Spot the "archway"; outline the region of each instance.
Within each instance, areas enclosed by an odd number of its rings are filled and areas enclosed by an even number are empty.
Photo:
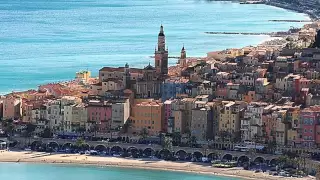
[[[276,166],[278,162],[277,159],[271,159],[269,162],[270,165],[275,166]]]
[[[79,147],[77,148],[81,149],[79,150],[86,151],[90,150],[90,145],[88,144],[83,144]]]
[[[175,155],[177,158],[177,159],[182,160],[186,160],[187,156],[188,155],[186,151],[182,150],[178,150]]]
[[[127,150],[129,156],[131,156],[135,158],[137,158],[139,154],[139,149],[135,147],[129,147]]]
[[[201,152],[197,151],[196,151],[192,154],[195,161],[201,161],[203,156],[203,154]]]
[[[244,156],[240,156],[237,161],[240,163],[246,163],[250,161],[248,160],[250,160],[248,156],[242,155]]]
[[[58,143],[53,141],[54,142],[49,142],[47,145],[47,147],[53,150],[54,151],[58,151],[59,149],[59,144]]]
[[[64,145],[63,143],[62,149],[68,151],[66,150],[71,150],[72,146],[72,144],[70,143],[65,143]]]
[[[39,150],[42,146],[43,142],[41,141],[35,141],[31,143],[31,150],[35,151]]]
[[[155,150],[154,150],[151,148],[147,148],[143,150],[143,155],[147,157],[155,156],[156,153]]]
[[[214,153],[209,153],[208,156],[207,156],[209,161],[215,160],[219,158],[218,154]]]
[[[96,151],[101,153],[102,152],[107,152],[107,147],[103,145],[99,144],[101,145],[98,145],[94,148]]]
[[[123,151],[123,149],[119,146],[114,146],[110,149],[111,153],[110,151],[111,155],[115,154],[120,155]]]
[[[159,151],[159,158],[162,159],[167,159],[171,157],[171,152],[167,149],[163,149]]]
[[[233,158],[234,157],[230,154],[224,154],[226,155],[222,156],[222,160],[226,160],[231,161]]]
[[[18,141],[14,140],[15,141],[11,141],[8,146],[11,148],[15,147],[18,143]]]
[[[265,159],[264,158],[259,156],[260,157],[256,157],[253,162],[256,164],[261,164],[265,162]]]

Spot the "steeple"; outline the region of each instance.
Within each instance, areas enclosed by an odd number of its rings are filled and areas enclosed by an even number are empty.
[[[183,46],[181,50],[181,54],[180,59],[186,59],[186,53],[184,45]]]
[[[159,74],[167,74],[168,72],[168,48],[166,48],[165,38],[163,25],[161,23],[160,30],[158,37],[158,44],[157,49],[155,52],[155,64],[156,72]]]
[[[164,33],[163,25],[161,23],[160,29],[159,36],[165,36]]]
[[[181,54],[180,56],[179,63],[181,68],[188,66],[187,65],[186,53],[184,45],[183,46],[181,50]]]

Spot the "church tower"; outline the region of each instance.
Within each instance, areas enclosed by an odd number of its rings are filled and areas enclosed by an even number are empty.
[[[168,51],[165,46],[165,36],[163,26],[161,25],[159,34],[158,35],[158,46],[155,50],[155,64],[156,72],[159,74],[163,75],[167,75],[168,73]]]
[[[186,52],[184,46],[183,46],[181,50],[181,56],[180,54],[179,64],[181,68],[188,66],[187,65]]]
[[[126,63],[124,69],[124,73],[123,80],[124,88],[129,89],[131,88],[130,80],[131,78],[130,72],[130,68],[128,64],[129,63]]]

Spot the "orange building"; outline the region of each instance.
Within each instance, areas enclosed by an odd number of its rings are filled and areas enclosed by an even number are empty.
[[[160,101],[155,100],[151,99],[135,99],[132,108],[131,112],[131,116],[130,118],[132,123],[131,130],[133,133],[138,134],[145,128],[147,129],[149,135],[158,135],[162,130],[163,132],[164,116],[164,107],[162,102]]]

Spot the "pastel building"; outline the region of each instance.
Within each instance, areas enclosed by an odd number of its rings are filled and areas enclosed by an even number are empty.
[[[63,116],[61,106],[61,101],[59,100],[52,100],[46,103],[47,109],[47,118],[49,122],[49,126],[53,131],[54,132],[62,132],[63,130]]]
[[[135,134],[139,134],[143,129],[147,129],[149,135],[157,135],[162,132],[166,132],[166,129],[163,128],[164,120],[164,109],[163,104],[159,101],[158,101],[151,99],[136,99],[132,107],[131,117],[130,118],[132,122],[132,132]]]
[[[106,133],[109,131],[110,131],[111,126],[112,114],[112,103],[110,103],[107,101],[94,100],[90,100],[87,106],[87,111],[88,119],[86,127],[86,130],[90,132],[95,131],[102,133]]]
[[[4,120],[9,119],[18,119],[22,117],[22,99],[20,97],[9,95],[3,99],[3,118]]]
[[[128,118],[129,120],[130,114],[130,100],[128,99],[119,99],[115,101],[112,101],[112,105],[111,122],[111,127],[112,129],[116,129],[120,127],[123,127],[125,123],[126,125]]]
[[[164,103],[164,123],[167,128],[167,132],[171,133],[174,132],[175,132],[175,126],[173,113],[173,109],[172,105],[174,100],[166,100]]]
[[[191,130],[191,135],[196,137],[198,141],[205,141],[209,139],[212,139],[213,135],[213,121],[211,108],[208,106],[203,106],[205,107],[201,107],[193,109],[192,112]]]
[[[171,98],[176,98],[179,94],[183,94],[187,93],[185,91],[187,84],[190,81],[187,79],[176,77],[168,79],[166,79],[161,85],[161,92],[162,96],[161,97],[162,101],[163,101],[167,100]]]
[[[300,132],[301,138],[301,146],[304,147],[310,147],[308,148],[314,147],[317,145],[316,142],[320,142],[320,139],[316,139],[319,137],[317,129],[319,129],[319,124],[320,110],[320,106],[311,106],[311,107],[301,110],[300,116],[301,128]]]

